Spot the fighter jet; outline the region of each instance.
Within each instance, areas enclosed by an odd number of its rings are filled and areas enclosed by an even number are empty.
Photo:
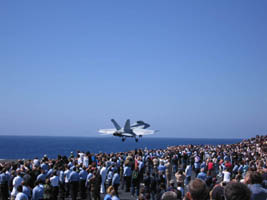
[[[115,129],[100,129],[98,132],[103,134],[117,136],[117,137],[121,137],[123,142],[125,141],[127,137],[131,137],[135,138],[135,141],[138,142],[138,138],[140,138],[145,135],[148,135],[153,134],[157,131],[146,129],[151,126],[150,125],[142,121],[138,121],[132,125],[131,126],[129,118],[126,122],[123,128],[121,128],[117,122],[113,119],[111,119],[111,121],[115,127]]]

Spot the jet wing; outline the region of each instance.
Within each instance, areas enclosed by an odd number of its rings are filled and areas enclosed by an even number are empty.
[[[133,131],[137,136],[142,135],[140,136],[153,134],[157,131],[153,130],[143,129],[139,129],[135,128],[137,129],[133,129]]]
[[[112,134],[116,132],[116,129],[101,129],[97,132],[101,133],[106,134]]]
[[[134,137],[136,135],[134,133],[130,133],[124,132],[123,131],[122,136],[129,137]]]

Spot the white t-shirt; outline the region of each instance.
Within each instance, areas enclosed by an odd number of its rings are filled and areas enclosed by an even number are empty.
[[[188,177],[192,176],[192,169],[191,165],[187,165],[186,169],[185,170],[186,177]]]
[[[83,166],[88,167],[89,164],[89,160],[88,156],[84,156],[83,161]]]
[[[17,189],[18,186],[22,184],[23,180],[23,178],[19,176],[16,176],[13,180],[13,188],[11,194],[12,196],[16,196],[18,192]]]
[[[231,173],[227,171],[223,171],[224,178],[223,179],[224,182],[230,182],[231,180]]]
[[[72,172],[68,169],[64,172],[65,178],[65,183],[68,183],[70,178],[70,173]]]
[[[102,167],[100,171],[100,174],[102,178],[102,182],[105,181],[107,173],[107,171],[106,167]]]

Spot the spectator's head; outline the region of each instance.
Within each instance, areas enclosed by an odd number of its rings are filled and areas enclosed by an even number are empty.
[[[22,192],[23,190],[22,185],[19,185],[17,188],[18,193],[19,192]]]
[[[45,181],[45,183],[49,185],[51,183],[49,178],[48,177]]]
[[[212,200],[224,200],[224,187],[219,185],[215,187],[213,187],[215,188],[211,191],[210,196]]]
[[[203,180],[196,178],[198,179],[191,180],[189,184],[189,190],[186,194],[187,199],[194,200],[204,200],[208,199],[209,193],[208,194],[208,189],[205,182]]]
[[[251,184],[262,184],[263,179],[261,174],[259,172],[255,171],[253,171],[250,176],[251,180]]]
[[[177,200],[177,194],[174,192],[172,191],[168,191],[164,193],[163,194],[161,198],[161,200]]]
[[[224,190],[224,192],[225,200],[250,200],[251,196],[251,192],[250,190],[245,184],[237,182],[231,182],[227,184]]]
[[[247,171],[244,179],[244,183],[247,184],[251,184],[251,177],[252,171]]]
[[[114,187],[113,186],[109,186],[107,189],[107,194],[113,195],[112,194],[114,190]]]

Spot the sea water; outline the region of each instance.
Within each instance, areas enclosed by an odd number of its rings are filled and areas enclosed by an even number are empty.
[[[86,152],[88,151],[92,153],[107,152],[107,153],[114,152],[123,152],[141,148],[142,149],[146,148],[149,149],[163,149],[169,146],[193,144],[194,145],[203,144],[201,145],[209,144],[213,145],[224,144],[231,144],[238,143],[242,141],[242,139],[223,139],[201,138],[158,138],[148,137],[140,138],[137,143],[133,138],[127,138],[125,142],[122,142],[120,138],[116,137],[66,137],[40,136],[0,136],[0,159],[32,159],[36,157],[41,158],[45,154],[50,158],[56,158],[58,154],[69,156],[71,151],[75,153],[78,150]]]

